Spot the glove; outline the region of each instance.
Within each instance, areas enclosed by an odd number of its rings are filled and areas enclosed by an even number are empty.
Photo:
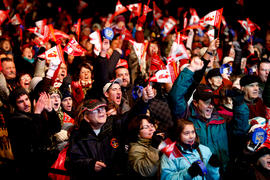
[[[37,57],[45,52],[47,50],[43,47],[40,47],[36,55]],[[46,60],[44,59],[39,57],[40,60]]]
[[[55,134],[54,136],[55,136],[57,141],[60,142],[67,140],[68,140],[68,134],[66,130],[61,130],[61,131]]]
[[[48,70],[46,74],[46,77],[50,79],[52,78],[56,70],[61,62],[59,58],[57,58],[52,60],[51,59]]]
[[[212,155],[209,160],[208,163],[209,164],[214,167],[221,167],[221,161],[219,160],[217,155],[216,154],[212,154]]]
[[[226,94],[227,96],[232,98],[233,102],[234,105],[239,106],[244,103],[244,92],[241,90],[237,88],[233,88],[232,90],[226,91]]]
[[[162,142],[163,138],[162,136],[156,134],[159,133],[157,131],[155,132],[154,133],[152,137],[152,139],[151,146],[157,149],[161,142]]]
[[[203,174],[201,169],[198,163],[197,162],[193,162],[191,166],[189,167],[188,172],[192,178],[193,177],[200,175],[201,177]]]

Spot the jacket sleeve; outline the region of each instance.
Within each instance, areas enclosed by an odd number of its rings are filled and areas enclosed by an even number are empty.
[[[172,109],[172,113],[177,117],[183,117],[185,112],[186,112],[187,107],[186,102],[184,97],[187,92],[188,88],[189,88],[193,81],[193,75],[194,73],[187,68],[185,68],[180,74],[174,83],[172,88],[169,94],[169,100],[171,101]]]
[[[158,150],[157,150],[153,148],[145,150],[146,149],[140,149],[138,146],[134,145],[133,147],[132,145],[128,155],[129,162],[131,166],[136,172],[145,177],[147,177],[153,175],[157,172],[159,164],[159,157]]]
[[[173,161],[168,158],[167,157],[166,155],[162,155],[161,160],[161,180],[168,180],[166,179],[175,180],[190,180],[193,178],[189,175],[188,171],[188,168],[187,168],[180,170],[179,169]]]
[[[249,113],[249,109],[246,103],[242,103],[241,105],[237,105],[237,107],[234,103],[233,108],[233,121],[234,119],[233,128],[233,134],[238,135],[246,135],[250,127],[249,123],[248,125]]]
[[[270,76],[268,76],[267,81],[266,81],[262,96],[263,101],[266,106],[269,107],[270,107]]]
[[[111,80],[113,77],[113,72],[121,56],[121,55],[118,51],[114,50],[113,53],[110,58],[108,62],[108,74],[110,75],[108,75]]]

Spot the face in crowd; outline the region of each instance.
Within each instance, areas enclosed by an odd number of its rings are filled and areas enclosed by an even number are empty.
[[[69,111],[73,110],[72,109],[72,107],[73,101],[71,97],[67,97],[63,99],[61,103],[64,110]]]
[[[257,75],[259,76],[262,82],[266,82],[267,80],[268,75],[270,70],[270,63],[266,62],[262,62],[259,67],[257,71]]]
[[[107,97],[107,99],[109,102],[113,102],[118,105],[120,105],[121,104],[122,94],[121,88],[119,84],[117,83],[113,83],[115,84],[112,84],[108,91],[104,93],[105,97]]]
[[[23,49],[23,51],[22,56],[28,59],[32,59],[33,57],[33,53],[31,48],[29,47],[27,47]]]
[[[195,101],[193,101],[196,108],[197,108],[198,112],[202,117],[207,119],[211,118],[212,113],[214,108],[214,105],[212,103],[212,99],[207,99],[209,100],[204,101],[200,99],[197,101],[193,100]]]
[[[54,93],[50,95],[51,103],[54,110],[57,111],[60,107],[61,103],[61,99],[59,94],[55,93]]]
[[[58,74],[58,76],[57,76],[60,81],[64,81],[63,80],[67,75],[67,68],[66,64],[62,63],[61,62],[60,68]]]
[[[185,144],[193,145],[195,141],[196,137],[195,129],[193,124],[186,124],[183,129],[181,133],[180,134],[180,141]]]
[[[269,171],[270,171],[270,154],[266,154],[262,156],[258,159],[258,163],[264,168]]]
[[[17,100],[16,98],[16,105],[18,110],[22,112],[30,113],[31,111],[31,102],[28,95],[27,94],[23,94],[25,95],[21,95]]]
[[[25,89],[28,89],[26,90],[30,89],[30,83],[32,78],[31,77],[29,74],[25,74],[21,76],[19,81],[19,85]]]
[[[101,126],[105,123],[107,118],[106,111],[105,107],[99,107],[98,109],[91,111],[89,111],[87,110],[84,115],[84,120],[85,118],[86,122],[88,122],[93,129],[97,129],[101,128]]]
[[[117,68],[115,72],[116,74],[116,78],[121,78],[122,80],[122,85],[120,86],[124,87],[127,87],[130,83],[130,77],[129,72],[127,68],[118,68],[118,70]]]
[[[223,79],[222,76],[214,76],[209,79],[208,80],[209,83],[214,90],[218,89],[218,86],[219,88],[222,84]]]
[[[242,88],[243,92],[244,90],[245,95],[244,97],[245,99],[251,101],[249,100],[253,100],[259,97],[259,86],[258,82],[253,82],[255,83],[252,83],[243,87]]]
[[[89,68],[83,67],[82,67],[80,71],[79,78],[80,80],[85,81],[90,81],[91,79],[91,70]]]
[[[15,65],[13,61],[3,61],[1,65],[2,65],[2,72],[4,75],[6,79],[14,79],[16,76],[16,70]]]
[[[156,130],[155,126],[146,119],[142,119],[140,126],[139,137],[147,139],[151,139],[153,135]]]

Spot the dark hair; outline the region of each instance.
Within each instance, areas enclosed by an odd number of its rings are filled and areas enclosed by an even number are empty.
[[[11,61],[13,62],[13,60],[7,57],[3,58],[1,58],[1,63],[6,62],[4,61],[8,62],[12,62]]]
[[[93,76],[93,71],[91,66],[90,63],[84,62],[80,64],[79,65],[77,69],[77,71],[74,75],[73,79],[74,81],[78,81],[80,76],[80,72],[82,68],[83,67],[90,70],[91,72],[91,76]],[[91,77],[92,79],[94,78],[92,77]]]
[[[23,88],[21,87],[19,87],[17,88],[11,92],[10,96],[9,97],[9,101],[11,105],[15,108],[17,108],[16,104],[16,100],[22,96],[23,95],[27,95],[29,98],[29,95],[27,91]]]
[[[150,123],[155,124],[154,120],[147,115],[143,114],[141,114],[135,117],[129,122],[128,126],[129,138],[128,136],[129,142],[136,142],[138,138],[138,135],[140,130],[140,126],[142,122],[143,119],[145,119]]]

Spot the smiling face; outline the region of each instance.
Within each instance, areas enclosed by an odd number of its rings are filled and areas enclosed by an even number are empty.
[[[27,47],[25,48],[24,49],[22,55],[24,57],[28,59],[32,59],[33,57],[32,49],[28,47]]]
[[[115,71],[116,75],[116,78],[121,78],[122,80],[122,85],[123,87],[127,87],[130,83],[130,77],[129,72],[127,68],[119,68]]]
[[[212,100],[210,99],[206,101],[200,100],[200,99],[197,101],[192,101],[194,102],[194,106],[196,107],[199,114],[203,117],[207,119],[211,118],[211,117],[214,107],[212,103]]]
[[[50,95],[51,103],[54,110],[57,111],[59,108],[61,104],[61,102],[60,95],[55,93],[54,93]]]
[[[246,93],[245,94],[244,98],[249,101],[258,98],[259,94],[259,86],[258,82],[253,82],[255,83],[252,83],[243,87],[242,86],[242,90]]]
[[[212,77],[209,79],[208,80],[209,83],[214,90],[218,89],[218,86],[219,88],[222,84],[222,80],[223,80],[221,76],[215,76],[213,77]]]
[[[140,127],[139,135],[141,138],[150,139],[152,138],[153,134],[156,130],[155,126],[151,123],[149,123],[147,119],[142,119]]]
[[[80,78],[79,76],[80,80],[84,81],[88,81],[91,80],[91,70],[87,68],[83,67],[82,67],[80,71]]]
[[[193,145],[195,141],[196,137],[195,129],[193,124],[186,124],[184,128],[180,134],[180,141],[185,144]]]
[[[16,77],[16,70],[15,65],[13,61],[4,61],[2,64],[2,72],[4,75],[6,79],[12,79]]]
[[[103,94],[108,98],[106,99],[110,102],[113,102],[118,105],[120,105],[122,96],[122,93],[120,85],[118,83],[114,83],[113,86],[112,84],[108,91]]]
[[[30,75],[29,74],[25,74],[21,76],[20,79],[19,83],[21,87],[26,88],[24,89],[29,89],[31,80],[32,79]]]
[[[270,154],[264,154],[266,155],[262,156],[258,159],[258,163],[261,164],[262,167],[269,171],[270,171]]]

